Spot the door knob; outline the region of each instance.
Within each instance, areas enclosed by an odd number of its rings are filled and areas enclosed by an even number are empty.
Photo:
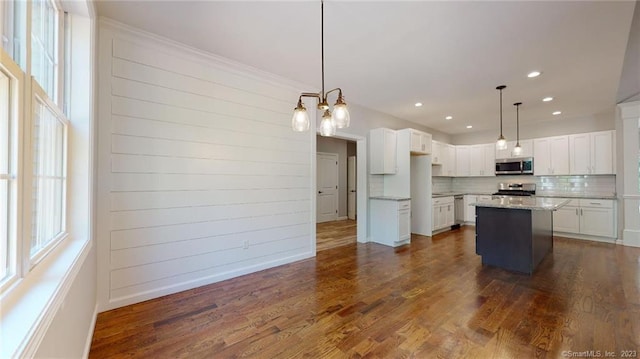
[[[318,191],[319,194],[324,193],[322,191]]]

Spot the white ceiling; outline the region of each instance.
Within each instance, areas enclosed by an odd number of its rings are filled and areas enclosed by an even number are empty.
[[[498,128],[499,111],[497,85],[504,84],[504,121],[515,121],[514,102],[521,101],[520,118],[523,123],[584,117],[611,110],[615,103],[635,1],[549,1],[503,2],[329,1],[325,3],[325,69],[326,88],[342,87],[348,103],[352,102],[450,134]],[[124,1],[97,1],[98,14],[233,60],[309,85],[309,92],[320,88],[320,1]],[[525,75],[532,70],[541,70],[543,75],[529,80]],[[556,99],[548,104],[540,101],[546,95]],[[562,116],[551,116],[554,110],[562,110]],[[413,106],[418,100],[424,104],[420,109]],[[452,115],[454,119],[446,122],[445,115]],[[291,99],[293,108],[297,99]]]

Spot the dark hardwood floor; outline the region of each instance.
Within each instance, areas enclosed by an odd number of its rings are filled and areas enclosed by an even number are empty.
[[[376,244],[352,244],[318,252],[317,257],[103,313],[98,316],[90,354],[91,358],[131,357],[138,358],[220,358],[243,357],[272,358],[331,358],[354,357],[387,358],[559,358],[567,356],[567,352],[612,351],[619,359],[624,351],[640,352],[640,249],[586,241],[556,238],[553,253],[546,257],[534,275],[529,276],[482,265],[475,252],[474,227],[464,227],[432,237],[413,236],[411,245],[395,249]]]
[[[325,222],[316,224],[316,251],[318,252],[328,249],[356,243],[357,239],[357,221],[348,219],[344,220]]]

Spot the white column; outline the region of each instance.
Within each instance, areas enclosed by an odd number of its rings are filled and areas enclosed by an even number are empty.
[[[640,197],[639,174],[640,144],[640,101],[624,103],[618,105],[621,122],[619,122],[622,132],[619,137],[623,141],[621,142],[623,167],[622,172],[618,172],[618,176],[623,175],[622,196],[623,224],[622,240],[618,242],[624,245],[640,247]]]

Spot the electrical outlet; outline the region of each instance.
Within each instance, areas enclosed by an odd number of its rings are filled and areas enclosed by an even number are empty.
[[[249,245],[249,244],[248,240],[244,240],[243,244],[243,248],[246,249],[248,249]]]

